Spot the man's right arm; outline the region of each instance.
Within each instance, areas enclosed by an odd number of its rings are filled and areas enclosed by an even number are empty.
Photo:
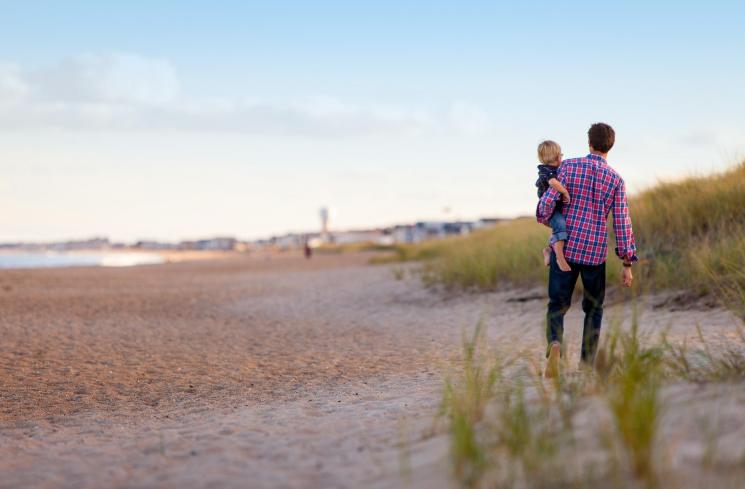
[[[566,188],[557,178],[551,178],[548,183],[551,187],[557,191],[562,195],[562,199],[567,205],[570,201],[570,197],[568,192]]]
[[[561,196],[561,193],[552,186],[542,195],[539,201],[536,213],[538,222],[543,224],[547,224],[553,213],[557,202]],[[559,170],[557,177],[560,183],[565,182],[566,174],[565,165],[562,165]]]
[[[548,222],[555,209],[556,203],[561,194],[553,188],[549,188],[540,199],[538,205],[536,213],[537,221],[542,224],[548,225]]]

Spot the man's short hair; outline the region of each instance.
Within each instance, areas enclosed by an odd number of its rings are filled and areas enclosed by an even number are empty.
[[[560,157],[561,153],[561,149],[558,143],[550,140],[545,140],[539,144],[537,151],[538,151],[538,157],[540,162],[544,164],[548,164],[553,163]]]
[[[608,153],[613,146],[615,141],[615,132],[611,126],[605,123],[594,123],[588,131],[588,135],[589,145],[595,150],[604,153]]]

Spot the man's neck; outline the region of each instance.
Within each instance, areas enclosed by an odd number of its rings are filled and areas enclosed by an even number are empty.
[[[591,150],[590,153],[591,154],[598,156],[602,158],[607,161],[607,157],[608,153],[604,153],[596,150]]]

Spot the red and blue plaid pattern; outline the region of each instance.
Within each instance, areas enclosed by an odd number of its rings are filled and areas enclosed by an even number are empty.
[[[605,262],[607,255],[607,220],[609,212],[613,211],[613,226],[617,244],[616,253],[619,258],[632,262],[637,261],[635,239],[633,234],[624,181],[607,163],[602,157],[592,154],[585,157],[564,160],[558,172],[558,179],[567,189],[571,198],[571,203],[563,207],[569,236],[564,251],[567,261],[580,264],[595,265]],[[552,187],[540,199],[536,212],[539,223],[547,224],[561,195]]]

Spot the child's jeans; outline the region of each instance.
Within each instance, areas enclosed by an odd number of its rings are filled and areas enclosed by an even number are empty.
[[[552,234],[549,241],[549,245],[552,245],[558,241],[566,241],[568,238],[566,227],[566,222],[565,217],[560,211],[555,211],[552,215],[549,221],[552,230]]]

